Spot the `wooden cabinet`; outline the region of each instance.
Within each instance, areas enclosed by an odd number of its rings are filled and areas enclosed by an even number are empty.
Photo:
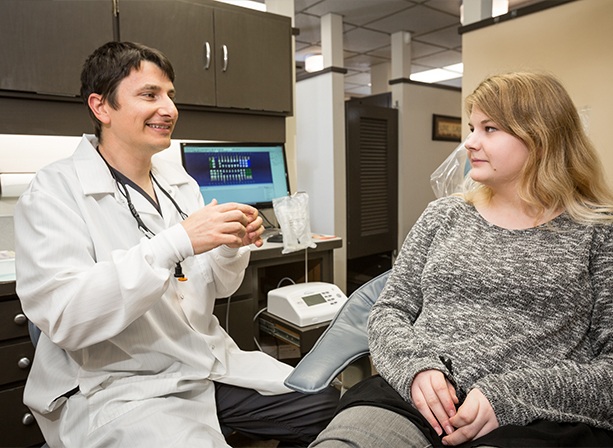
[[[19,301],[15,293],[15,282],[0,282],[0,358],[2,365],[0,372],[0,419],[4,428],[0,433],[0,446],[27,446],[40,445],[45,442],[31,412],[23,403],[23,392],[24,386],[34,354],[34,349],[28,334],[27,320],[21,309]]]
[[[215,6],[203,0],[180,1],[168,0],[119,0],[120,35],[122,40],[136,41],[159,49],[167,55],[173,64],[176,74],[177,103],[256,111],[292,112],[291,20],[286,17],[223,5]]]
[[[109,0],[2,0],[0,16],[0,89],[12,91],[32,92],[75,97],[79,95],[81,68],[86,57],[97,47],[113,39],[112,5]]]
[[[292,92],[291,19],[285,17],[217,3],[210,0],[33,0],[3,0],[0,28],[2,36],[0,40],[0,91],[31,92],[74,97],[79,96],[81,67],[86,57],[97,47],[114,39],[139,42],[159,49],[169,57],[175,69],[178,104],[250,111],[288,114],[292,112]]]
[[[215,61],[213,61],[215,47],[214,30],[214,11],[211,7],[172,0],[151,1],[147,0],[122,0],[119,5],[120,29],[120,40],[138,42],[159,49],[171,60],[175,71],[176,102],[180,104],[192,104],[208,106],[216,106],[215,77]]]

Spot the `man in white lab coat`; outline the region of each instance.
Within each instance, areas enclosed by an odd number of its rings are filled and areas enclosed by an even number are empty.
[[[51,447],[145,446],[150,447],[226,447],[220,424],[256,437],[276,438],[303,447],[329,422],[339,395],[333,388],[319,395],[304,395],[289,391],[282,383],[292,368],[262,353],[241,351],[213,317],[214,299],[231,295],[239,286],[249,259],[249,244],[261,245],[262,221],[255,208],[238,204],[204,204],[197,184],[180,166],[151,156],[167,148],[179,114],[174,104],[174,73],[170,62],[159,51],[136,44],[111,42],[94,51],[83,67],[81,93],[95,125],[95,135],[84,135],[73,156],[42,169],[21,198],[15,210],[17,277],[17,291],[27,317],[42,330],[24,396]]]

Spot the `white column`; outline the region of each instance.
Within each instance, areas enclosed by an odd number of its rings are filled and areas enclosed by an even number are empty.
[[[411,70],[411,36],[409,32],[400,31],[391,35],[391,52],[392,56],[391,67],[391,80],[399,81],[391,85],[392,103],[398,110],[398,167],[399,171],[398,180],[398,220],[398,243],[403,242],[406,235],[405,227],[403,223],[406,219],[406,210],[410,208],[411,200],[410,194],[411,190],[411,180],[406,174],[406,169],[411,163],[411,139],[408,131],[411,127],[409,121],[410,102],[409,95],[409,84],[405,81],[410,78]]]
[[[477,22],[492,17],[493,0],[463,0],[462,5],[462,25],[466,25]]]
[[[389,82],[391,73],[391,63],[385,62],[387,63],[383,63],[371,66],[371,94],[379,94],[389,92],[390,90]]]
[[[391,50],[392,54],[391,67],[391,79],[408,79],[411,73],[411,32],[401,31],[391,35]]]
[[[298,190],[307,192],[310,200],[310,217],[312,232],[331,234],[341,237],[346,242],[346,191],[345,156],[344,74],[334,69],[343,68],[342,16],[329,14],[321,18],[321,26],[322,54],[324,58],[324,70],[297,83],[296,90],[296,151]],[[346,243],[342,247],[334,251],[334,273],[335,283],[346,292]]]
[[[322,53],[324,60],[324,67],[344,67],[343,46],[343,25],[342,16],[330,13],[321,17],[321,31]]]

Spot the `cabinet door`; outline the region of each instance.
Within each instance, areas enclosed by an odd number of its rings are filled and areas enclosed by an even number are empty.
[[[185,2],[173,0],[120,0],[119,5],[120,35],[121,40],[138,42],[155,48],[161,51],[170,59],[175,71],[176,102],[180,104],[189,104],[211,106],[215,106],[215,77],[213,58],[214,46],[213,11],[211,7],[193,2]],[[206,61],[208,55],[210,62]]]
[[[291,112],[292,107],[291,22],[289,18],[270,14],[224,9],[215,10],[216,62],[217,106],[222,107],[269,111]]]
[[[85,58],[96,48],[104,43],[113,39],[113,27],[112,4],[109,0],[2,0],[0,15],[0,89],[77,96],[80,90],[80,73]]]

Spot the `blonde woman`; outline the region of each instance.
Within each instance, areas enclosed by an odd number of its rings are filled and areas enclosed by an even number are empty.
[[[564,87],[548,74],[514,73],[489,77],[465,100],[471,132],[465,144],[472,169],[464,193],[432,202],[409,233],[384,290],[372,309],[369,324],[370,350],[379,375],[360,383],[344,396],[337,416],[312,445],[319,448],[342,446],[364,447],[491,446],[499,447],[592,446],[613,446],[613,194],[607,185],[596,152],[584,132],[577,111]]]

